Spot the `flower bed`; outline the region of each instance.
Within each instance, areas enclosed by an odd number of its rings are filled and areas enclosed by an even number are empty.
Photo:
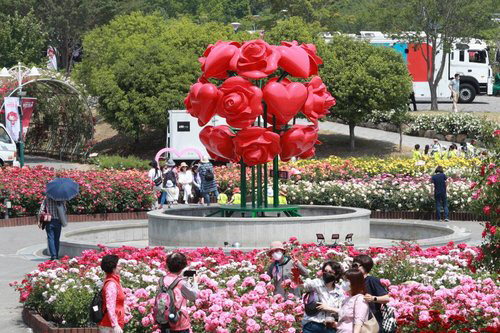
[[[409,177],[385,175],[380,176],[343,180],[323,181],[317,182],[303,181],[281,186],[288,191],[287,198],[291,204],[333,205],[366,208],[371,210],[390,211],[432,211],[436,208],[433,193],[433,186],[429,176],[415,177]],[[471,182],[463,179],[450,179],[447,188],[448,203],[450,211],[470,211],[472,198]]]
[[[500,327],[499,321],[500,293],[497,277],[472,266],[473,260],[482,255],[479,249],[462,244],[455,246],[451,243],[447,246],[423,250],[417,246],[407,244],[386,249],[372,248],[366,251],[375,261],[374,275],[385,278],[383,282],[390,286],[391,305],[395,307],[400,332],[415,332],[426,326],[428,330],[439,331],[475,332],[482,331],[497,332]],[[222,250],[201,248],[194,250],[181,250],[187,255],[191,265],[201,276],[199,297],[189,308],[194,332],[300,332],[303,309],[301,300],[291,295],[287,299],[272,295],[273,287],[265,273],[269,260],[265,253],[232,251],[230,255],[225,255]],[[11,283],[20,292],[21,302],[63,327],[81,327],[87,325],[87,307],[103,276],[99,267],[99,258],[106,254],[113,253],[122,257],[122,283],[125,288],[126,302],[132,313],[126,317],[126,332],[153,332],[156,328],[153,322],[152,305],[159,277],[164,275],[166,254],[162,248],[136,249],[128,246],[118,249],[105,249],[101,252],[87,251],[81,257],[39,264],[38,269],[28,274],[22,282]],[[333,249],[307,244],[300,245],[293,239],[286,246],[311,270],[310,277],[315,277],[321,263],[327,259],[337,260],[346,268],[350,266],[351,257],[360,253],[352,247]],[[284,287],[293,287],[293,281],[287,280]]]
[[[116,171],[112,170],[102,171],[57,171],[53,169],[40,167],[26,168],[0,168],[0,190],[7,193],[7,196],[12,203],[12,209],[9,210],[11,217],[27,216],[36,214],[43,199],[47,182],[57,177],[71,178],[80,185],[80,195],[68,202],[68,214],[89,214],[113,212],[128,212],[149,210],[153,201],[152,188],[149,180],[144,172],[131,170],[127,171]],[[0,204],[0,211],[4,210],[3,200]]]

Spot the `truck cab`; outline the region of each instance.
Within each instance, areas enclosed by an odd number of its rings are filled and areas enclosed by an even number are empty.
[[[11,165],[9,166],[19,166],[17,159],[17,149],[15,141],[11,137],[6,129],[3,124],[0,124],[0,167]]]

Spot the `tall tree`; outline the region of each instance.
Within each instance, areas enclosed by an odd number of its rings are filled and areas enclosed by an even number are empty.
[[[74,51],[81,47],[83,34],[93,28],[109,21],[120,10],[119,0],[65,0],[63,3],[57,0],[45,0],[37,2],[35,13],[43,22],[49,34],[49,44],[57,48],[60,54],[61,63],[60,67],[65,69],[68,74],[71,69],[71,61]]]
[[[395,0],[376,0],[373,4],[375,9],[378,5],[387,10],[373,11],[373,18],[380,20],[381,25],[385,25],[386,31],[397,34],[401,38],[409,41],[422,51],[427,65],[427,79],[431,94],[431,110],[438,110],[437,93],[437,88],[445,69],[446,59],[455,42],[461,39],[480,36],[483,29],[494,23],[491,19],[495,0],[409,0],[405,1]]]
[[[349,125],[350,139],[350,147],[353,151],[355,147],[355,139],[354,130],[356,125],[365,120],[374,111],[389,111],[394,110],[398,113],[406,108],[409,94],[412,88],[411,80],[401,55],[392,49],[377,47],[362,41],[358,41],[346,36],[334,36],[332,42],[325,45],[319,43],[319,54],[323,59],[324,64],[320,71],[320,75],[332,94],[337,99],[337,104],[332,110],[331,116],[340,118]]]
[[[86,54],[81,64],[77,65],[75,72],[77,79],[86,85],[90,93],[99,97],[99,111],[110,124],[121,133],[138,140],[145,129],[164,129],[168,120],[167,110],[184,108],[183,101],[189,90],[191,83],[196,81],[201,73],[198,57],[202,55],[208,45],[219,40],[241,40],[249,38],[244,33],[234,34],[231,26],[214,23],[196,24],[187,19],[173,19],[166,21],[160,14],[146,15],[136,12],[129,15],[119,16],[107,25],[95,29],[85,36],[84,45]]]
[[[0,15],[0,67],[4,66],[9,67],[15,64],[19,61],[28,64],[35,64],[39,65],[43,62],[47,36],[42,24],[35,16],[31,10],[23,16],[16,11],[11,15]]]

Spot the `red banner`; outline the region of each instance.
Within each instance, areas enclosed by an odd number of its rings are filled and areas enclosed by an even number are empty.
[[[22,121],[23,131],[23,139],[27,138],[26,137],[27,130],[28,130],[32,114],[35,109],[36,102],[36,98],[22,98],[22,103],[23,117]]]

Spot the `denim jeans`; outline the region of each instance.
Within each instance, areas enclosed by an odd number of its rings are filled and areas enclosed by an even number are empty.
[[[324,325],[326,324],[318,323],[313,321],[309,321],[304,326],[303,324],[302,333],[336,333],[336,329],[332,328],[328,328]]]
[[[436,205],[436,209],[437,219],[441,221],[441,217],[440,206],[443,206],[444,214],[444,219],[448,219],[448,208],[446,195],[436,195],[435,197]]]
[[[50,223],[46,226],[46,230],[48,242],[48,248],[50,253],[51,259],[57,259],[59,258],[58,254],[59,250],[59,242],[61,233],[62,225],[59,219],[52,219]]]
[[[205,204],[210,205],[210,193],[214,193],[216,199],[218,198],[219,194],[218,190],[214,190],[216,191],[208,192],[203,192],[202,194],[205,201]]]

